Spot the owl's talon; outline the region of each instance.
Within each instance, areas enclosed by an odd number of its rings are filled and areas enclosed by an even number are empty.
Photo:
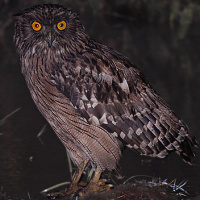
[[[100,186],[103,186],[107,188],[108,189],[114,188],[114,185],[113,184],[109,184],[108,180],[106,179],[100,179],[97,184]]]
[[[107,181],[106,179],[101,179],[98,181],[98,185],[101,186],[106,185]]]

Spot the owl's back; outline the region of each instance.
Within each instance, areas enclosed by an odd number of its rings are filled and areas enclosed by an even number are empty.
[[[67,62],[62,66],[60,71],[54,69],[54,80],[57,84],[58,88],[68,97],[73,104],[87,120],[89,124],[94,124],[102,127],[119,140],[123,145],[136,151],[142,155],[163,158],[175,150],[184,160],[190,164],[192,163],[195,155],[192,148],[199,145],[195,138],[191,136],[187,127],[183,121],[178,118],[161,97],[159,97],[148,82],[145,77],[131,61],[117,52],[105,46],[91,40],[90,47],[80,54],[74,57],[69,58]],[[63,84],[66,86],[62,88]]]

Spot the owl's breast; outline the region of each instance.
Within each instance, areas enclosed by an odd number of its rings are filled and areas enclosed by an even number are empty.
[[[52,119],[55,121],[55,119],[64,118],[68,117],[65,111],[63,110],[68,110],[69,113],[73,112],[75,112],[71,110],[74,109],[71,103],[67,97],[65,96],[59,91],[51,80],[51,69],[52,63],[50,57],[45,59],[45,58],[38,57],[34,56],[36,57],[24,59],[24,61],[22,64],[22,71],[24,75],[29,89],[32,97],[36,105],[40,111],[49,122],[50,123]]]

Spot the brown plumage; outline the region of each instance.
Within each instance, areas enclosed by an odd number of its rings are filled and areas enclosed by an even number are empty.
[[[198,146],[197,142],[194,137],[190,135],[187,126],[174,113],[167,105],[163,99],[157,95],[141,72],[129,59],[112,49],[95,41],[88,36],[78,16],[70,10],[60,5],[41,5],[27,9],[16,15],[16,20],[14,40],[21,59],[22,71],[33,99],[38,108],[54,130],[57,135],[68,151],[73,161],[77,166],[79,170],[71,186],[76,187],[79,181],[80,177],[89,160],[96,169],[92,182],[97,182],[102,171],[106,169],[111,170],[116,169],[123,148],[128,147],[136,151],[142,155],[163,158],[173,151],[177,152],[187,163],[192,164],[195,155],[192,149],[193,146]]]

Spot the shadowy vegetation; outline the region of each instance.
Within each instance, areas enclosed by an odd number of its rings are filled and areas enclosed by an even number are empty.
[[[88,15],[92,15],[111,16],[119,19],[131,21],[137,24],[146,23],[153,23],[160,24],[169,23],[171,28],[174,29],[174,28],[178,29],[178,33],[179,39],[183,39],[187,33],[189,28],[192,23],[196,24],[200,22],[200,2],[195,0],[177,0],[173,1],[165,0],[123,0],[125,1],[117,0],[113,0],[109,1],[103,0],[82,0],[84,1],[76,0],[52,0],[51,3],[57,3],[65,5],[71,7],[75,10],[82,14],[87,13]],[[0,0],[0,10],[2,14],[9,5],[16,10],[15,12],[34,5],[44,3],[49,3],[49,0],[43,0],[42,2],[39,0],[32,0],[28,1],[18,0],[13,1],[9,0]],[[7,24],[2,24],[2,29]],[[0,25],[2,23],[0,20]]]
[[[174,23],[187,24],[192,22],[197,23],[200,21],[200,2],[195,0],[177,0],[173,1],[165,0],[159,1],[161,0],[123,0],[125,1],[117,0],[112,0],[108,1],[104,0],[59,0],[61,1],[56,0],[52,0],[51,3],[57,3],[71,6],[82,12],[91,10],[93,15],[104,13],[116,17],[129,20],[133,20],[138,22],[151,21],[149,22],[161,23],[170,22],[171,25],[174,26]],[[43,0],[42,2],[39,0],[32,0],[28,1],[18,0],[14,1],[8,0],[0,0],[0,4],[2,11],[6,5],[15,5],[19,9],[23,9],[32,5],[44,3],[49,3],[49,0]]]
[[[13,111],[7,115],[2,119],[0,121],[0,126],[4,124],[9,117],[10,117],[20,110],[22,108],[17,108],[17,109]]]

